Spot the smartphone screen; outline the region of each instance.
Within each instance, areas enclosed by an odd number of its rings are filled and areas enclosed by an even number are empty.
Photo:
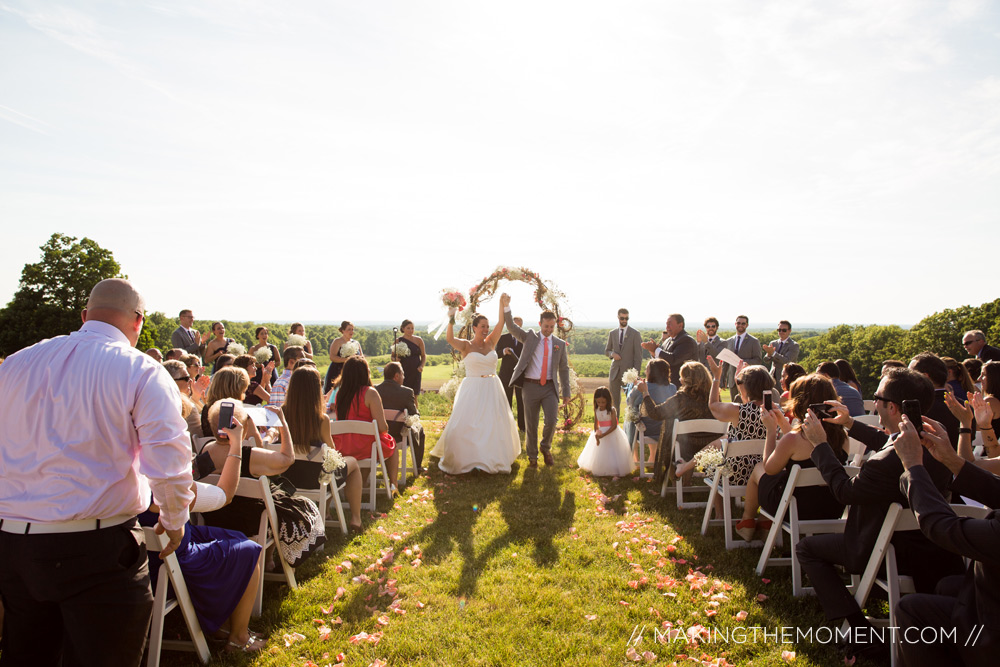
[[[221,403],[219,415],[218,430],[218,435],[225,437],[226,435],[223,429],[233,427],[234,403],[230,401],[226,401]]]
[[[773,393],[768,392],[763,395],[763,406],[765,410],[770,411],[773,406]]]
[[[902,401],[902,406],[903,412],[914,426],[919,434],[922,432],[922,419],[921,415],[920,404],[918,400],[911,399]]]

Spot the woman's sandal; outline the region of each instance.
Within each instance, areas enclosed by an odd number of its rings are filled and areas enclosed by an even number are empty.
[[[232,641],[227,641],[225,650],[227,653],[240,652],[247,654],[256,654],[263,650],[266,644],[266,641],[251,634],[246,643],[242,644]]]

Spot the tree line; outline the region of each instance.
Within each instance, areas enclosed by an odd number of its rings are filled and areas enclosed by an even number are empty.
[[[18,291],[0,313],[0,355],[6,356],[45,338],[67,334],[79,328],[80,314],[94,285],[102,279],[125,276],[112,253],[88,238],[81,239],[56,233],[41,248],[41,261],[24,265]],[[807,330],[793,332],[793,337],[801,344],[799,363],[812,372],[820,362],[842,358],[851,362],[866,396],[872,395],[877,387],[882,362],[890,358],[906,361],[919,352],[928,351],[962,360],[966,355],[960,339],[966,330],[981,329],[989,341],[1000,340],[1000,298],[977,306],[966,305],[933,313],[908,330],[895,325],[837,325],[825,331]],[[137,346],[141,349],[156,347],[165,350],[171,348],[170,335],[177,325],[176,318],[157,311],[149,313]],[[256,343],[255,331],[258,326],[268,326],[271,343],[281,347],[289,335],[287,323],[238,322],[223,320],[229,336],[248,348]],[[579,328],[570,333],[569,344],[573,354],[603,354],[611,325],[606,328]],[[357,327],[354,336],[369,357],[388,353],[393,339],[392,327]],[[336,325],[307,325],[307,334],[317,355],[325,355],[331,342],[341,334]],[[423,335],[428,355],[446,354],[451,350],[444,338],[436,339]],[[750,330],[765,343],[777,337],[775,330]],[[660,330],[640,331],[645,340],[660,340]],[[197,320],[194,327],[201,331],[210,330],[211,320]],[[723,337],[734,335],[735,331],[721,331]],[[699,327],[690,326],[692,333]]]

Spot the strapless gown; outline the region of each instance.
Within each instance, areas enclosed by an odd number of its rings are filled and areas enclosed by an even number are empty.
[[[509,473],[513,462],[521,452],[521,445],[517,425],[507,401],[503,386],[496,374],[497,354],[492,350],[487,356],[477,352],[470,352],[465,358],[466,376],[457,391],[451,416],[431,455],[440,458],[438,468],[449,474],[462,474],[477,468],[488,473]]]

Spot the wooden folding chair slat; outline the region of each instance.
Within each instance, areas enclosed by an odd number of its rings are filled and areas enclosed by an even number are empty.
[[[210,658],[209,648],[193,606],[187,586],[175,554],[171,554],[161,559],[156,590],[154,594],[152,617],[149,633],[147,667],[158,667],[162,649],[193,651],[197,653],[199,660],[206,665]],[[175,609],[180,609],[191,640],[163,640],[163,628],[166,615]],[[157,535],[153,527],[143,527],[147,549],[152,552],[159,552],[166,547],[168,540],[166,535]],[[172,587],[174,595],[173,599],[168,599],[168,590]]]

